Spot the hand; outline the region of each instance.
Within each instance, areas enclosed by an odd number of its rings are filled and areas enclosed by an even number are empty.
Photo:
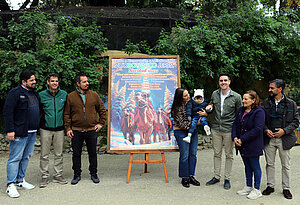
[[[205,109],[207,112],[211,112],[213,108],[214,107],[210,104],[211,105],[207,105]]]
[[[15,132],[11,132],[7,133],[7,139],[13,141],[15,140]]]
[[[237,146],[241,146],[242,144],[242,143],[241,139],[239,139],[236,137],[234,138],[234,142]]]
[[[200,116],[208,116],[207,112],[203,109],[197,112]]]
[[[98,132],[101,130],[102,126],[103,125],[97,124],[95,126],[95,131]]]
[[[68,130],[70,131],[67,131],[67,136],[72,139],[72,138],[74,135],[72,130]]]
[[[285,134],[285,131],[281,128],[275,128],[276,132],[274,132],[273,136],[279,138]]]
[[[269,138],[273,138],[274,136],[273,132],[270,130],[268,129],[265,131],[267,135]]]

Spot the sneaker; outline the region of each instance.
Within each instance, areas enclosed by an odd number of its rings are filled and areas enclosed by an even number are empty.
[[[76,185],[81,179],[81,176],[74,176],[74,177],[71,182],[72,185]]]
[[[249,199],[256,199],[262,196],[262,194],[260,190],[253,188],[252,190],[247,197]]]
[[[17,182],[16,186],[22,188],[30,190],[35,188],[35,186],[25,181],[25,179],[23,179],[23,182]]]
[[[212,179],[206,183],[206,185],[213,185],[219,182],[220,182],[220,180],[214,177]]]
[[[211,135],[210,127],[207,125],[206,126],[205,124],[204,129],[206,133],[206,135]]]
[[[20,196],[20,194],[18,192],[14,183],[11,183],[7,188],[6,193],[7,191],[8,196],[12,198],[16,198]]]
[[[184,138],[183,137],[183,141],[188,142],[186,143],[190,143],[191,139],[191,138],[192,137],[188,136]]]
[[[230,181],[225,179],[224,182],[224,189],[230,189],[231,187]]]
[[[69,182],[61,176],[54,176],[53,178],[53,182],[56,183],[62,184],[66,184]]]
[[[252,187],[246,186],[241,190],[237,191],[237,194],[242,196],[243,195],[247,195],[252,191]]]
[[[97,175],[96,173],[95,175],[91,175],[91,179],[93,182],[94,183],[99,183],[100,181],[100,180]]]
[[[49,182],[49,179],[47,178],[42,178],[42,180],[39,185],[40,188],[45,188]]]

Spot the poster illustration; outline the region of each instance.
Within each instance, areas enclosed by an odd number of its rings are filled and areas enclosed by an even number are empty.
[[[170,114],[171,106],[173,101],[175,90],[180,85],[179,70],[179,56],[132,56],[128,57],[110,57],[109,92],[108,141],[108,152],[119,152],[117,151],[129,152],[137,150],[145,151],[150,150],[167,150],[171,151],[177,149],[176,141],[172,133],[172,124]]]

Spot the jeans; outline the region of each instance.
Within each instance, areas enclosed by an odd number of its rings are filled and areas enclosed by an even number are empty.
[[[34,151],[34,147],[36,136],[36,132],[32,133],[28,133],[28,137],[15,137],[14,141],[9,140],[9,151],[10,149],[9,158],[7,164],[7,186],[11,184],[12,183],[16,184],[18,182],[22,182],[28,165],[29,160],[32,155]]]
[[[179,148],[180,155],[179,162],[179,177],[182,178],[188,178],[195,175],[195,171],[197,160],[197,154],[198,138],[198,134],[197,130],[194,131],[191,138],[191,142],[189,143],[183,141],[183,138],[187,136],[188,132],[187,130],[174,130],[174,134],[178,144]]]
[[[64,130],[58,131],[51,131],[43,129],[40,129],[41,148],[40,165],[40,170],[42,174],[42,178],[49,178],[50,175],[49,170],[49,156],[50,152],[51,144],[53,144],[54,158],[54,171],[53,176],[55,177],[62,176],[63,168],[63,152],[64,134]]]
[[[252,183],[253,173],[254,175],[254,188],[259,190],[260,189],[261,177],[262,174],[260,165],[259,160],[259,156],[255,157],[242,157],[245,167],[246,183],[248,187],[252,187],[253,184]]]
[[[72,144],[73,154],[72,158],[73,164],[72,168],[74,171],[74,176],[76,177],[80,176],[82,171],[81,168],[81,156],[83,144],[84,140],[86,143],[87,149],[89,157],[89,170],[91,175],[96,175],[97,173],[97,154],[96,150],[97,140],[97,133],[94,131],[81,132],[79,131],[73,131],[74,135],[72,139]]]
[[[199,118],[202,126],[208,125],[207,120],[207,118],[205,117],[201,117],[201,120],[200,117],[201,116],[193,116],[191,123],[190,130],[189,128],[189,133],[193,133],[196,128],[197,125],[199,120]]]

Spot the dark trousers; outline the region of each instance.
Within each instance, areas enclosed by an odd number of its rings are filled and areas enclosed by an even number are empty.
[[[94,131],[83,132],[77,131],[73,131],[74,135],[72,139],[72,145],[73,153],[72,158],[73,164],[72,168],[74,171],[74,176],[78,177],[79,176],[80,176],[82,171],[81,168],[81,156],[83,144],[84,140],[86,143],[87,149],[89,157],[89,170],[91,175],[93,175],[97,174],[97,154],[96,150],[97,140],[97,133]]]
[[[259,160],[259,156],[255,157],[242,157],[245,167],[246,183],[248,187],[252,187],[253,183],[252,185],[253,176],[254,174],[254,188],[259,190],[260,188],[261,178],[262,172],[261,174],[261,169]]]

